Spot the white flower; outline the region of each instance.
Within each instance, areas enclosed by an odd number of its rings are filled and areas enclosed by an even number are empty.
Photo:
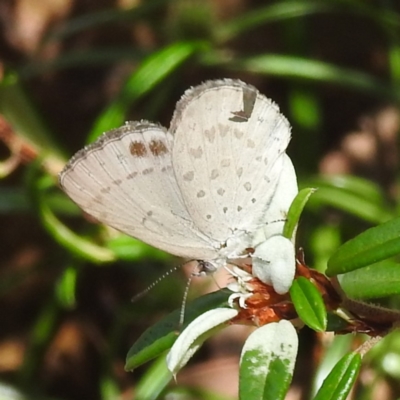
[[[246,309],[246,300],[253,295],[253,289],[252,285],[248,282],[254,279],[252,275],[247,272],[236,266],[234,266],[228,270],[231,275],[237,280],[228,284],[227,288],[233,292],[234,292],[230,297],[229,295],[228,303],[230,307],[234,308],[234,304],[235,300],[239,299],[239,307]]]

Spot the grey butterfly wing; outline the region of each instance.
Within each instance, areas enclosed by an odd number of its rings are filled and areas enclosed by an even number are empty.
[[[165,129],[155,124],[144,121],[128,123],[122,127],[106,133],[94,143],[81,150],[73,157],[60,174],[59,180],[62,188],[74,202],[78,204],[83,210],[100,221],[122,232],[139,239],[153,246],[179,256],[190,258],[213,258],[214,252],[207,238],[194,227],[181,197],[172,166],[170,149],[172,137]]]
[[[275,104],[260,93],[253,87],[236,80],[223,80],[209,82],[187,91],[178,103],[169,131],[174,135],[173,156],[173,165],[185,204],[195,224],[201,231],[217,240],[224,242],[235,231],[251,232],[257,230],[268,218],[267,210],[277,185],[283,165],[283,157],[290,138],[290,126]]]

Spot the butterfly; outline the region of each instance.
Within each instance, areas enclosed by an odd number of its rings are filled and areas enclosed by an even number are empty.
[[[213,271],[234,259],[251,256],[250,249],[272,236],[282,233],[283,222],[288,208],[297,192],[296,174],[286,151],[291,136],[289,122],[279,111],[278,106],[259,92],[256,88],[239,80],[224,79],[209,81],[187,90],[177,104],[169,129],[148,121],[128,122],[123,126],[105,133],[96,141],[75,154],[59,175],[60,186],[72,200],[86,212],[107,225],[171,254],[193,260],[199,260],[206,271]]]

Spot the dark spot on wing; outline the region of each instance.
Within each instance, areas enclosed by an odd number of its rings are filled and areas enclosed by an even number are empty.
[[[233,122],[247,122],[251,116],[253,111],[257,96],[257,91],[252,88],[247,87],[243,87],[242,93],[243,97],[243,109],[238,111],[232,112],[234,116],[228,119]]]
[[[129,149],[132,156],[139,157],[145,157],[147,153],[147,151],[146,147],[143,142],[135,141],[130,143]]]
[[[157,157],[157,156],[161,156],[168,152],[168,150],[164,142],[159,140],[152,140],[149,145],[150,150],[153,155]]]

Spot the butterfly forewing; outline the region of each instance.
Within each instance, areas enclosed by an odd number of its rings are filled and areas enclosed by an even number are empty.
[[[223,242],[236,230],[254,231],[270,218],[266,212],[274,193],[282,169],[284,153],[290,139],[290,128],[288,122],[280,113],[278,107],[254,88],[239,81],[224,80],[206,83],[186,92],[178,104],[171,125],[170,132],[174,135],[173,154],[172,159],[177,181],[187,208],[196,226],[207,235]]]
[[[97,141],[75,155],[60,174],[60,184],[64,191],[86,212],[106,224],[172,254],[190,258],[214,258],[215,254],[210,240],[194,226],[183,202],[173,169],[170,150],[172,137],[165,129],[157,125],[143,121],[139,123],[129,123],[118,129],[108,132]]]

